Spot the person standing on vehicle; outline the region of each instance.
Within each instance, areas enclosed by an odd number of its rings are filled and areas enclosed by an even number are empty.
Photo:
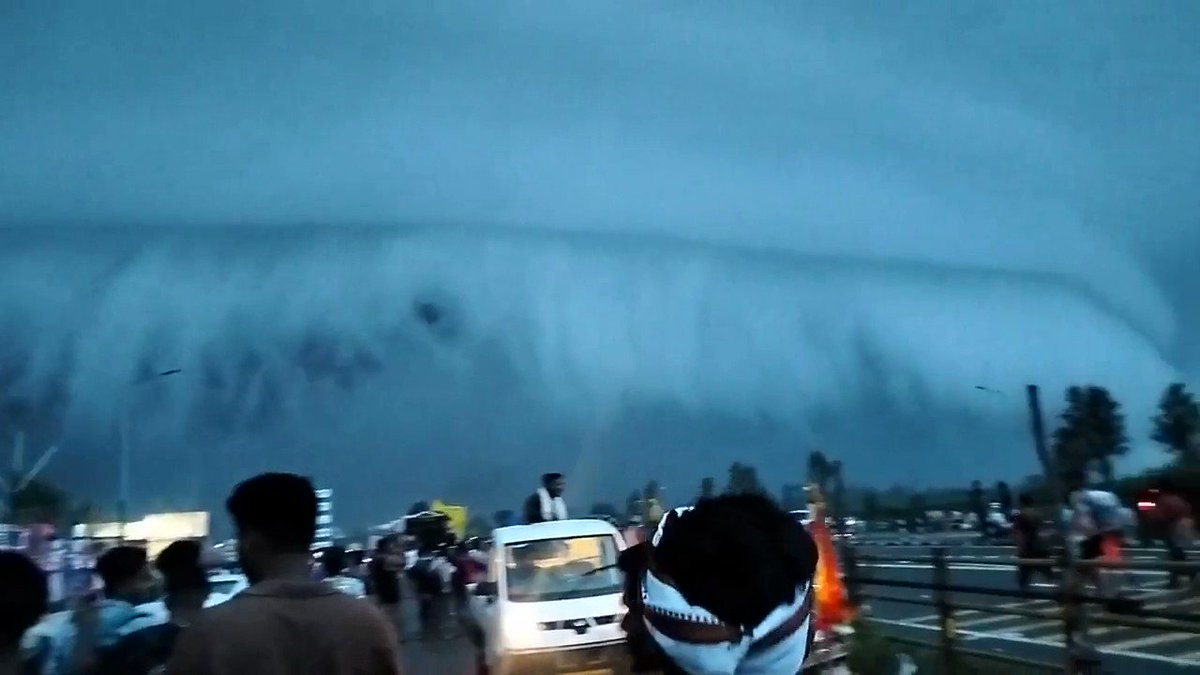
[[[547,473],[542,476],[542,485],[531,495],[527,499],[524,506],[524,519],[527,524],[569,519],[563,495],[565,488],[565,477],[560,473]]]
[[[1034,507],[1032,495],[1028,493],[1021,493],[1018,499],[1019,509],[1014,517],[1012,530],[1015,541],[1017,557],[1019,560],[1032,559],[1047,559],[1051,557],[1048,549],[1041,537],[1040,531],[1043,520],[1041,512]],[[1057,576],[1051,567],[1038,567],[1018,563],[1018,585],[1021,590],[1027,590],[1034,574],[1040,572],[1053,581]]]
[[[319,673],[331,675],[399,675],[401,669],[399,649],[393,628],[375,606],[349,597],[311,578],[311,546],[315,536],[318,511],[316,492],[310,480],[293,474],[265,473],[237,485],[226,504],[235,526],[239,562],[252,586],[222,604],[206,609],[195,623],[180,636],[166,671],[172,675],[293,675],[300,673]]]

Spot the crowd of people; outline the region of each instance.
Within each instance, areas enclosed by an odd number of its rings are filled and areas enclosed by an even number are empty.
[[[1132,510],[1124,506],[1118,496],[1110,491],[1090,486],[1085,472],[1074,472],[1066,477],[1067,502],[1061,515],[1066,527],[1063,544],[1072,547],[1080,561],[1118,561],[1135,525]],[[1194,523],[1190,506],[1173,488],[1169,478],[1162,478],[1157,489],[1158,498],[1145,516],[1150,534],[1164,542],[1169,561],[1187,562],[1187,546],[1195,537]],[[1023,492],[1018,499],[1019,506],[1012,519],[1013,536],[1019,560],[1046,560],[1054,557],[1043,523],[1053,518],[1045,510],[1036,506],[1032,495]],[[1106,597],[1119,598],[1124,590],[1124,575],[1094,566],[1080,568],[1080,576]],[[1041,574],[1053,582],[1060,576],[1053,567],[1028,563],[1017,565],[1018,583],[1023,590],[1029,588],[1035,575]],[[1169,586],[1175,587],[1194,579],[1195,573],[1172,569],[1169,574]]]
[[[152,564],[143,548],[122,545],[109,549],[97,560],[96,571],[104,584],[101,593],[78,598],[75,607],[43,634],[31,635],[29,630],[46,614],[48,595],[45,574],[25,556],[11,551],[0,554],[0,618],[3,638],[0,673],[54,675],[145,675],[158,672],[187,675],[341,673],[390,675],[401,672],[398,633],[387,611],[396,604],[394,596],[381,597],[378,604],[362,599],[368,592],[348,574],[345,552],[325,551],[321,557],[326,579],[314,579],[311,549],[316,530],[317,500],[309,480],[292,474],[267,473],[238,484],[226,504],[235,528],[239,563],[250,587],[224,603],[204,608],[210,589],[199,543],[179,541],[166,548]],[[147,609],[149,601],[161,596],[166,615]],[[373,588],[383,593],[381,571]],[[386,571],[390,562],[385,558],[378,568]]]
[[[45,618],[49,599],[46,575],[28,558],[17,552],[0,552],[0,675],[131,675],[338,674],[389,675],[401,672],[400,648],[405,629],[399,604],[408,588],[420,602],[423,632],[445,623],[446,616],[464,608],[467,585],[483,573],[485,556],[465,544],[434,546],[419,541],[415,552],[407,551],[398,535],[382,537],[368,560],[334,547],[321,551],[318,574],[314,574],[312,548],[318,506],[313,485],[302,476],[268,472],[237,485],[226,503],[235,530],[238,560],[250,586],[230,599],[209,607],[210,582],[198,542],[175,541],[152,562],[144,549],[123,544],[107,550],[96,563],[103,590],[81,598],[63,618],[42,632],[29,630]],[[693,508],[669,511],[651,537],[630,547],[619,561],[625,575],[630,649],[637,663],[669,672],[694,672],[695,663],[720,652],[720,659],[754,666],[726,672],[777,672],[753,669],[785,662],[796,671],[811,641],[812,584],[817,550],[805,529],[766,497],[743,495],[705,500]],[[548,473],[526,507],[528,522],[566,519],[562,475]],[[718,587],[705,581],[718,578],[738,581]],[[161,613],[146,609],[161,597]]]

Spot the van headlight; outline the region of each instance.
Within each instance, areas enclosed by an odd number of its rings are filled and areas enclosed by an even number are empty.
[[[525,646],[536,645],[540,629],[538,623],[532,613],[524,608],[514,605],[510,605],[504,614],[501,625],[505,646],[511,648],[518,648]]]

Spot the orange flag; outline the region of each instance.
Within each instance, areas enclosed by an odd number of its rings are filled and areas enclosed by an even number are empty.
[[[813,519],[809,526],[809,531],[816,544],[819,557],[814,580],[815,601],[814,606],[818,630],[828,630],[834,626],[845,624],[853,619],[853,610],[850,606],[841,576],[831,533],[826,525],[823,504],[819,501],[819,493],[813,489],[818,498],[813,500],[812,513]]]

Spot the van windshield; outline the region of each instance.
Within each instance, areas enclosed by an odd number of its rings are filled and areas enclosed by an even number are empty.
[[[540,602],[606,595],[621,592],[620,572],[616,567],[618,549],[614,537],[604,535],[530,541],[506,546],[505,551],[507,598],[514,602]]]

